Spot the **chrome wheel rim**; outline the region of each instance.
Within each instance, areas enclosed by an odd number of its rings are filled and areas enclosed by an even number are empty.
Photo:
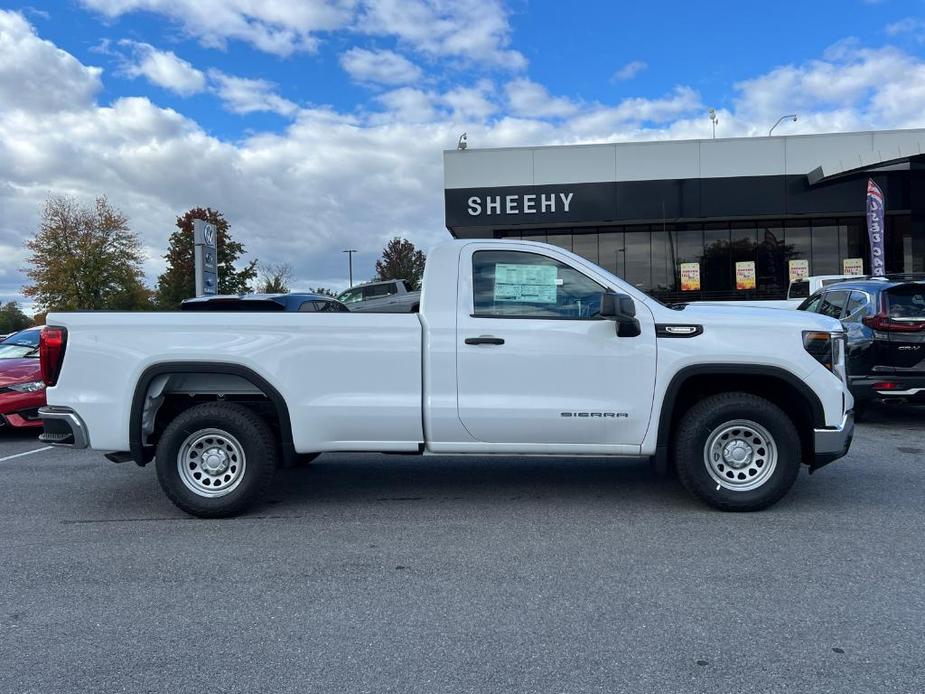
[[[243,448],[236,438],[228,433],[219,429],[202,429],[188,436],[180,447],[177,459],[178,472],[183,483],[190,491],[202,497],[215,498],[229,494],[239,485],[245,473],[246,461]]]
[[[734,491],[750,491],[762,486],[773,475],[778,459],[778,451],[773,437],[766,428],[755,422],[748,420],[731,420],[714,429],[708,437],[704,449],[704,463],[711,478],[720,487]]]

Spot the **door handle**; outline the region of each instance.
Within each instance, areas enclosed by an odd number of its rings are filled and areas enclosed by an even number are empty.
[[[481,336],[479,337],[471,337],[465,339],[465,344],[470,345],[480,345],[484,344],[491,345],[504,345],[504,339],[490,336]]]

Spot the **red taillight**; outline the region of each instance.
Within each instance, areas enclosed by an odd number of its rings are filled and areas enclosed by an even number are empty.
[[[894,390],[899,387],[897,383],[893,382],[878,382],[873,384],[872,389],[879,391],[888,390]]]
[[[65,351],[67,336],[67,328],[55,326],[47,326],[42,329],[40,336],[39,349],[40,365],[42,378],[46,385],[50,387],[55,385],[59,375]]]
[[[919,332],[925,329],[925,322],[916,321],[914,322],[906,322],[894,319],[885,313],[879,313],[873,316],[865,317],[862,320],[865,325],[877,331],[890,332]]]

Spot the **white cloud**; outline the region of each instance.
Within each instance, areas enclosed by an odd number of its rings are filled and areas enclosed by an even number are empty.
[[[369,34],[394,36],[421,52],[429,55],[455,57],[474,62],[495,65],[512,70],[524,69],[527,61],[522,54],[509,48],[511,32],[505,9],[499,0],[363,0],[358,27]]]
[[[204,73],[170,51],[161,51],[146,43],[124,40],[119,45],[130,47],[133,55],[131,60],[126,59],[123,70],[130,77],[144,77],[153,84],[183,96],[187,96],[203,91],[207,85]]]
[[[421,80],[422,74],[420,68],[401,55],[389,50],[370,50],[359,48],[353,48],[340,55],[340,63],[344,70],[356,81],[393,85],[407,84]]]
[[[498,109],[490,97],[494,89],[493,84],[488,80],[482,80],[472,87],[456,87],[442,95],[441,101],[450,108],[452,112],[451,117],[457,120],[471,120],[484,121],[496,113]]]
[[[627,81],[633,79],[648,68],[648,66],[646,62],[639,60],[635,60],[627,63],[613,73],[612,80],[617,81]]]
[[[85,6],[111,18],[138,11],[153,12],[165,16],[182,27],[185,33],[198,39],[206,46],[225,47],[228,40],[244,41],[262,51],[284,56],[300,51],[314,51],[318,45],[318,34],[345,29],[373,35],[394,37],[414,50],[426,55],[454,58],[516,70],[524,68],[527,62],[522,54],[510,48],[511,30],[506,10],[500,0],[302,0],[298,2],[255,0],[78,0]]]
[[[909,17],[890,24],[886,26],[885,31],[889,36],[896,36],[904,34],[914,34],[919,41],[925,40],[925,20]]]
[[[536,118],[555,117],[563,117],[572,115],[578,111],[578,106],[568,98],[561,97],[553,98],[542,85],[525,78],[518,78],[508,83],[505,88],[511,110],[516,115]]]
[[[378,122],[415,123],[429,122],[435,118],[436,114],[434,95],[419,89],[408,87],[404,87],[387,92],[375,97],[389,112],[378,116]]]
[[[240,114],[246,114],[256,112],[273,112],[286,116],[290,116],[296,113],[298,106],[293,102],[278,95],[275,90],[277,85],[267,80],[246,78],[229,75],[217,70],[209,70],[209,77],[213,83],[213,88],[228,110]]]
[[[298,51],[311,51],[317,48],[317,33],[342,28],[351,21],[355,4],[354,0],[306,0],[295,2],[256,0],[79,0],[82,5],[112,18],[131,12],[144,11],[161,14],[180,25],[186,34],[199,39],[206,46],[224,48],[228,40],[239,40],[250,44],[262,51],[279,55],[289,55]]]
[[[102,72],[101,68],[84,66],[70,54],[57,48],[52,42],[38,38],[28,21],[20,13],[0,10],[0,109],[18,109],[29,112],[39,112],[85,108],[92,103],[101,86],[100,76]]]

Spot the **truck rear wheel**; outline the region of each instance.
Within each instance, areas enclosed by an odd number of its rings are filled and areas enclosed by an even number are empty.
[[[166,428],[157,444],[156,467],[159,483],[172,502],[181,509],[195,516],[212,518],[238,515],[258,501],[271,480],[277,464],[277,448],[271,429],[259,415],[246,407],[233,403],[210,402],[195,406],[179,414]]]
[[[694,405],[682,418],[675,441],[675,463],[681,482],[690,493],[715,508],[730,511],[754,511],[769,507],[784,496],[796,480],[801,462],[800,440],[793,423],[781,409],[766,399],[751,394],[733,392],[711,396]]]

